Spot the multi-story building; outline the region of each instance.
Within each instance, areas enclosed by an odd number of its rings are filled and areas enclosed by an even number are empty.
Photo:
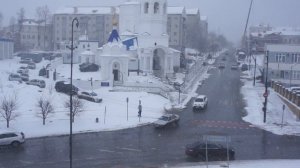
[[[0,38],[0,60],[6,59],[10,59],[13,58],[14,43],[13,40],[4,38]]]
[[[199,47],[198,45],[200,38],[201,33],[198,32],[201,32],[200,15],[200,10],[196,8],[197,9],[187,9],[186,11],[187,15],[186,20],[186,46],[190,48],[193,48],[198,49]]]
[[[99,45],[101,46],[106,43],[110,33],[113,27],[113,18],[116,18],[118,21],[118,15],[115,13],[119,13],[115,7],[67,7],[54,13],[53,19],[54,35],[54,49],[61,49],[63,45],[67,44],[71,41],[71,37],[72,21],[76,16],[79,21],[79,28],[74,27],[74,39],[77,41],[80,35],[87,34],[89,40],[95,41],[99,41]]]
[[[186,34],[185,36],[186,30],[186,22],[185,24],[186,18],[186,14],[185,7],[168,7],[167,9],[168,13],[167,30],[169,37],[169,43],[170,47],[176,49],[180,51],[184,51],[185,45],[185,40]]]
[[[200,23],[201,29],[201,33],[204,39],[207,39],[208,35],[208,17],[206,16],[200,16]]]
[[[268,53],[268,81],[278,81],[288,86],[300,85],[300,45],[284,44],[267,44],[265,48],[266,52],[266,54]],[[266,64],[264,65],[265,75],[266,73]],[[267,54],[266,56],[265,54],[265,63],[266,63],[266,59]]]
[[[52,24],[46,24],[46,26],[44,21],[38,21],[31,19],[26,19],[22,24],[22,28],[20,34],[20,38],[21,44],[25,50],[51,50],[52,48]]]
[[[272,28],[268,26],[266,27],[256,27],[258,28],[251,27],[250,32],[250,44],[251,50],[255,53],[264,53],[265,51],[265,44],[300,44],[300,29],[298,28]],[[256,32],[254,31],[257,30]]]

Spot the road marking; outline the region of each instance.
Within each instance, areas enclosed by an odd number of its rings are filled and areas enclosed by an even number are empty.
[[[116,151],[107,150],[103,149],[101,149],[98,151],[111,153],[116,153]]]
[[[137,152],[142,152],[142,151],[138,149],[128,148],[121,148],[119,149],[125,150]]]

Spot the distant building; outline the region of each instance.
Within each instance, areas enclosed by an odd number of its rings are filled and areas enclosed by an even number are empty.
[[[197,49],[199,48],[199,43],[198,45],[200,38],[201,32],[200,15],[200,10],[196,8],[197,9],[188,9],[186,10],[187,14],[186,21],[186,47]]]
[[[168,7],[167,10],[168,17],[167,26],[167,30],[169,37],[169,46],[182,52],[183,52],[185,47],[185,40],[186,34],[185,36],[186,30],[186,14],[185,7]]]
[[[44,21],[38,21],[31,19],[26,19],[22,24],[23,26],[21,32],[21,44],[25,50],[52,50],[53,46],[52,48],[52,25],[50,24],[46,24],[46,26]]]
[[[274,81],[278,81],[288,86],[299,85],[300,85],[300,45],[282,44],[267,44],[265,48],[266,51],[268,51],[269,60],[268,81],[272,80]],[[266,63],[264,67],[265,73],[266,71]],[[265,63],[266,61],[266,55],[265,57]]]
[[[200,21],[201,19],[200,23],[202,36],[205,38],[203,39],[207,39],[208,35],[208,17],[206,16],[200,16]]]
[[[71,41],[71,37],[72,21],[76,16],[79,21],[79,29],[75,28],[74,35],[74,40],[78,40],[79,36],[83,34],[87,33],[88,39],[94,41],[98,41],[100,46],[105,44],[113,27],[112,22],[114,12],[118,8],[110,7],[67,7],[62,9],[55,12],[53,17],[54,37],[53,42],[54,40],[54,48],[59,51],[63,46]],[[115,12],[118,13],[118,11]]]
[[[265,44],[300,44],[300,28],[292,28],[288,27],[278,28],[272,28],[268,26],[269,27],[259,27],[255,28],[251,27],[250,34],[250,44],[251,50],[255,53],[264,53],[265,51]]]
[[[13,58],[14,43],[13,40],[10,39],[0,38],[0,60],[6,59],[10,59]]]

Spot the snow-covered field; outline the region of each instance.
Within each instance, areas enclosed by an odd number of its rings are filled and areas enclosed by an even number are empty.
[[[252,80],[242,79],[244,85],[241,89],[241,93],[243,94],[246,105],[246,110],[248,114],[242,119],[251,123],[257,127],[271,132],[275,134],[282,135],[300,135],[300,123],[295,115],[291,111],[287,105],[283,114],[283,108],[284,102],[280,99],[279,95],[270,88],[269,87],[270,94],[268,98],[267,111],[266,119],[266,123],[263,122],[263,113],[262,109],[264,100],[263,94],[265,91],[264,85],[257,82],[255,87]],[[283,126],[282,123],[282,115],[283,117]]]
[[[236,161],[230,162],[229,167],[232,168],[299,168],[300,162],[300,160],[255,160],[251,161]],[[172,167],[175,168],[205,168],[207,167],[205,163],[203,161],[202,163],[195,164],[189,165]],[[227,167],[227,163],[225,162],[218,162],[214,163],[210,163],[208,164],[208,168],[216,168]]]
[[[18,63],[18,58],[11,60],[4,60],[0,61],[0,94],[0,101],[4,96],[9,97],[17,95],[18,108],[16,112],[19,116],[10,123],[10,128],[14,130],[23,131],[27,137],[36,137],[57,135],[68,134],[69,130],[69,110],[65,108],[64,103],[69,100],[69,96],[56,92],[54,88],[55,82],[38,76],[38,70],[49,62],[45,61],[37,65],[37,70],[29,70],[30,79],[42,79],[46,81],[46,89],[41,89],[36,86],[26,85],[24,82],[20,83],[13,81],[8,81],[9,73],[16,72],[18,68],[23,65]],[[144,92],[110,92],[110,88],[101,88],[94,91],[103,99],[103,103],[94,103],[83,100],[85,109],[80,115],[75,117],[74,130],[75,133],[123,129],[153,122],[164,113],[164,105],[170,101],[160,96],[146,93]],[[53,104],[56,112],[47,119],[45,127],[42,124],[42,120],[37,114],[39,111],[36,104],[40,97],[49,98]],[[143,109],[141,121],[137,116],[139,99],[141,100]],[[0,129],[6,129],[6,124],[4,119],[0,117]],[[128,122],[127,119],[127,107],[126,98],[129,97],[128,112]],[[99,118],[99,123],[96,123],[96,118]]]

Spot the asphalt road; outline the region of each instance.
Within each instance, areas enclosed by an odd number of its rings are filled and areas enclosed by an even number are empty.
[[[211,77],[204,82],[203,86],[199,87],[197,93],[207,95],[209,103],[207,109],[201,112],[192,112],[191,102],[186,110],[178,113],[181,118],[178,126],[173,126],[162,129],[155,129],[151,126],[146,126],[118,131],[82,134],[75,135],[73,147],[73,168],[87,168],[114,167],[118,168],[129,167],[149,167],[149,168],[188,162],[200,162],[199,160],[186,157],[184,150],[185,145],[201,139],[201,135],[212,134],[225,134],[232,137],[230,145],[236,150],[236,160],[265,159],[300,159],[300,138],[293,136],[279,136],[259,129],[254,127],[250,124],[242,121],[242,116],[245,115],[244,104],[240,91],[241,83],[239,78],[240,72],[235,70],[231,70],[230,67],[233,62],[233,57],[228,57],[226,61],[218,60],[218,62],[226,62],[226,68],[222,70],[215,68],[210,71]],[[0,148],[0,168],[69,168],[68,139],[67,135],[61,137],[53,137],[34,139],[29,139],[23,147],[18,149],[6,148]]]

